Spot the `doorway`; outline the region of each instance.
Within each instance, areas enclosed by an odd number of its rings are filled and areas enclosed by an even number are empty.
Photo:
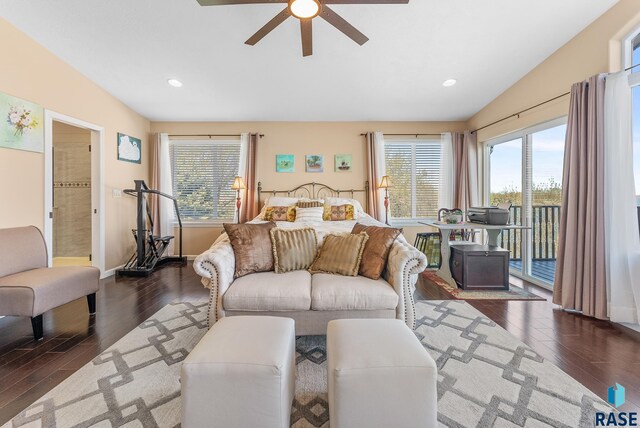
[[[45,110],[44,191],[44,225],[43,232],[47,248],[49,266],[93,266],[99,269],[102,277],[108,276],[104,266],[104,242],[105,238],[104,205],[104,181],[102,159],[104,136],[104,128],[90,123],[51,111]]]
[[[91,212],[92,208],[91,199],[92,186],[91,177],[91,131],[86,129],[53,120],[52,162],[53,185],[52,250],[52,266],[91,266],[92,256],[91,252],[92,236]]]

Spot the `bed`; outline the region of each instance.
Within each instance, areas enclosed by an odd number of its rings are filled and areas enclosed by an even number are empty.
[[[264,223],[265,208],[273,198],[287,198],[335,201],[344,202],[348,200],[354,205],[356,216],[355,220],[333,221],[275,221],[277,227],[288,229],[312,227],[316,230],[319,247],[328,233],[350,233],[356,223],[388,227],[366,213],[367,205],[368,183],[361,189],[338,190],[320,183],[307,183],[288,190],[262,190],[262,184],[258,186],[258,204],[264,204],[260,214],[249,223]],[[402,234],[393,244],[383,277],[393,288],[400,297],[395,311],[396,318],[404,320],[412,329],[415,323],[413,295],[418,274],[426,268],[427,263],[426,256],[408,243]],[[223,303],[224,294],[234,281],[234,253],[227,236],[224,232],[208,250],[198,256],[194,262],[194,269],[202,278],[202,284],[210,290],[209,325],[226,315]]]

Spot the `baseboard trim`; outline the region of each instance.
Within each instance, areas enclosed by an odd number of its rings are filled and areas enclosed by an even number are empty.
[[[100,279],[104,279],[109,277],[115,275],[117,270],[123,268],[124,266],[124,264],[111,269],[107,270],[101,275]]]

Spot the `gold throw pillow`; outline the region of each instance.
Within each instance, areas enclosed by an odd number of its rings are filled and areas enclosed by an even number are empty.
[[[310,273],[327,273],[338,274],[348,276],[357,276],[358,274],[364,248],[369,236],[364,232],[358,234],[330,234],[325,236],[323,244],[318,253],[318,255],[309,269]]]
[[[225,230],[228,236],[235,255],[235,270],[234,277],[237,278],[252,273],[270,271],[274,270],[274,261],[271,246],[270,230],[277,226],[272,222],[267,223],[251,224],[223,224]]]
[[[355,217],[354,212],[354,206],[349,204],[337,206],[330,206],[330,221],[337,221],[354,220]]]
[[[283,273],[296,270],[307,270],[315,258],[317,253],[317,238],[315,229],[311,228],[291,229],[287,229],[273,228],[270,232],[274,262],[274,269],[276,273]]]
[[[294,222],[296,217],[296,206],[270,206],[266,208],[264,218],[267,221],[283,221]]]
[[[363,232],[367,233],[369,238],[365,245],[359,270],[359,274],[371,279],[378,280],[380,277],[387,263],[388,256],[391,248],[395,240],[400,234],[401,230],[396,228],[373,226],[367,226],[357,223],[352,230],[351,234],[359,234]]]

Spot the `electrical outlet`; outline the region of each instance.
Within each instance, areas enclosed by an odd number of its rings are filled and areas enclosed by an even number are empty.
[[[112,195],[114,198],[118,198],[122,197],[122,190],[120,189],[113,189],[112,191]]]

